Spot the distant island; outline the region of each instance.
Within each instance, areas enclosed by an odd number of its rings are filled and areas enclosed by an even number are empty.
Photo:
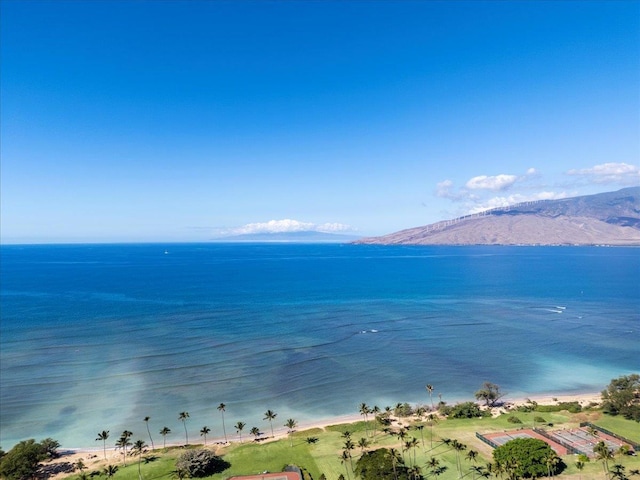
[[[424,226],[417,227],[378,237],[364,238],[354,242],[360,244],[401,245],[597,245],[640,246],[640,187],[629,187],[617,191],[557,200],[545,200],[521,203],[513,206],[497,208],[477,214],[465,216]]]
[[[211,240],[215,242],[246,243],[260,243],[264,242],[269,243],[348,243],[359,239],[361,237],[354,235],[336,234],[314,231],[299,231],[295,232],[268,232],[218,237]]]

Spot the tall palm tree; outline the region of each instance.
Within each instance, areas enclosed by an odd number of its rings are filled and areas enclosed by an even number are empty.
[[[167,427],[166,426],[162,428],[159,433],[163,436],[163,447],[166,451],[166,436],[172,431]]]
[[[291,435],[294,431],[294,430],[297,426],[297,421],[291,418],[286,421],[284,425],[288,430],[288,435],[290,439],[290,446],[293,447],[292,439]]]
[[[419,442],[418,441],[415,437],[411,437],[411,439],[406,441],[405,442],[405,449],[410,452],[411,449],[413,449],[413,464],[415,467],[416,463],[416,448]]]
[[[596,455],[596,459],[603,462],[603,467],[605,475],[605,479],[609,479],[609,471],[608,462],[613,459],[613,454],[607,445],[604,441],[600,441],[594,446],[593,450]]]
[[[557,466],[560,461],[560,459],[558,456],[555,451],[553,451],[547,455],[544,459],[547,470],[548,475],[547,476],[552,478],[555,471],[556,464]]]
[[[466,445],[465,445],[461,443],[456,439],[454,439],[451,443],[452,448],[455,450],[456,454],[456,461],[458,469],[459,474],[459,478],[462,478],[462,469],[459,454],[466,449]]]
[[[153,449],[154,451],[154,445],[152,437],[150,431],[149,426],[149,422],[150,418],[151,417],[147,416],[143,419],[146,424],[147,429],[151,444],[152,451]]]
[[[341,461],[341,463],[345,466],[345,470],[347,473],[347,478],[350,478],[349,470],[348,469],[347,464],[350,459],[351,458],[349,453],[347,450],[343,450],[340,457]]]
[[[421,470],[419,466],[414,464],[413,466],[409,468],[407,473],[409,474],[410,478],[414,479],[412,480],[417,480],[421,478]]]
[[[188,445],[188,435],[186,425],[186,421],[189,417],[189,413],[185,411],[179,414],[179,421],[180,419],[183,423],[184,429],[185,431],[186,445]]]
[[[209,427],[205,426],[200,430],[200,435],[204,437],[204,444],[206,447],[206,438],[207,434],[211,431]]]
[[[381,411],[381,410],[377,405],[373,405],[375,406],[369,412],[373,414],[373,436],[375,440],[378,420],[378,415]]]
[[[146,451],[147,444],[142,440],[136,440],[133,445],[132,449],[132,453],[134,453],[135,452],[138,456],[138,475],[139,479],[142,479],[141,470],[141,458],[142,454]]]
[[[96,441],[103,441],[103,447],[105,461],[107,459],[106,454],[106,441],[109,437],[109,431],[105,430],[102,430],[104,431],[98,433],[98,435],[96,439]]]
[[[271,428],[272,436],[273,439],[274,435],[274,434],[272,422],[276,417],[277,415],[278,414],[269,409],[265,412],[265,416],[263,420],[269,420]]]
[[[425,387],[430,397],[431,405],[433,411],[435,409],[433,403],[432,394],[434,389],[433,385],[429,384],[427,384],[426,387]]]
[[[355,445],[353,441],[349,438],[345,441],[343,449],[348,455],[350,462],[352,472],[353,470],[353,462],[351,452],[354,448],[355,450]]]
[[[434,414],[432,413],[428,415],[427,420],[429,424],[430,428],[430,448],[433,449],[433,428],[434,424],[438,423],[438,417]]]
[[[108,478],[110,478],[114,476],[118,469],[118,465],[107,465],[104,469],[103,471],[104,475]]]
[[[222,419],[223,430],[225,441],[225,443],[228,443],[226,431],[224,414],[226,407],[225,403],[220,403],[217,408],[221,413]]]
[[[256,442],[260,436],[261,434],[262,436],[262,431],[261,433],[258,427],[252,427],[250,431],[251,434],[254,435]]]
[[[236,431],[239,435],[240,443],[242,443],[242,438],[241,433],[244,428],[246,425],[244,422],[238,421],[235,426],[236,430]]]
[[[578,470],[580,473],[579,480],[581,480],[581,474],[583,469],[585,465],[585,463],[579,460],[575,462],[575,465]]]
[[[363,403],[360,404],[359,409],[360,414],[363,416],[365,423],[365,428],[366,434],[368,437],[368,415],[370,411],[370,410],[367,404],[363,402]]]
[[[366,438],[362,437],[361,437],[358,442],[358,447],[360,447],[362,456],[364,453],[365,449],[369,447],[369,442]]]
[[[392,466],[394,474],[394,480],[398,480],[397,467],[397,463],[402,460],[401,459],[400,455],[396,449],[394,448],[390,448],[389,451],[389,455],[391,456]]]
[[[125,431],[118,440],[115,444],[116,448],[121,449],[122,449],[123,455],[123,465],[126,466],[127,447],[131,445],[130,439],[130,435],[126,435],[127,431]]]
[[[421,441],[423,449],[423,451],[425,447],[424,444],[424,434],[423,436],[424,425],[420,424],[419,425],[415,425],[414,428],[420,432],[421,436]]]

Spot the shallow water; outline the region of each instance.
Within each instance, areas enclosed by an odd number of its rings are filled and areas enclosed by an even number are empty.
[[[96,432],[132,430],[135,438],[147,438],[144,416],[149,416],[153,436],[166,424],[173,432],[167,440],[180,441],[183,430],[177,414],[188,410],[190,439],[206,424],[212,429],[211,437],[223,435],[218,403],[225,402],[227,434],[237,421],[269,431],[263,415],[268,408],[279,413],[275,426],[292,417],[301,421],[356,412],[361,401],[381,407],[403,401],[428,403],[427,382],[448,402],[470,399],[485,379],[497,383],[512,397],[544,393],[599,391],[614,377],[640,371],[640,250],[631,248],[541,247],[391,247],[344,245],[186,244],[174,245],[3,246],[1,252],[0,445],[6,449],[21,439],[54,437],[66,447],[97,447]]]

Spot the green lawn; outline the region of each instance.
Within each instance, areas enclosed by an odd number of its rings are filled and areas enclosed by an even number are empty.
[[[470,449],[479,452],[475,464],[484,465],[492,459],[492,449],[476,438],[475,432],[483,433],[533,427],[533,417],[541,417],[555,428],[573,428],[583,421],[589,421],[640,443],[640,424],[622,418],[606,416],[597,411],[575,414],[564,412],[540,413],[509,413],[496,418],[442,420],[433,427],[433,440],[431,436],[431,427],[425,423],[422,432],[413,428],[409,430],[409,439],[414,436],[418,442],[417,448],[403,452],[399,437],[383,433],[379,427],[374,438],[371,428],[360,422],[294,433],[292,448],[288,438],[269,442],[246,441],[222,448],[219,452],[232,465],[226,472],[209,477],[210,480],[224,480],[233,475],[254,474],[266,471],[280,471],[286,464],[296,464],[307,469],[315,480],[324,472],[328,480],[336,480],[340,474],[353,478],[348,461],[343,463],[340,457],[344,443],[343,433],[348,430],[356,447],[352,452],[354,466],[362,451],[357,445],[360,438],[367,438],[370,443],[368,450],[384,447],[397,449],[406,459],[406,464],[412,464],[415,455],[416,462],[427,475],[426,462],[434,456],[447,470],[434,480],[458,480],[456,453],[451,447],[443,443],[442,439],[455,439],[466,446],[465,450],[459,453],[463,471],[463,478],[470,480],[474,478],[471,470],[472,462],[465,457]],[[143,480],[171,479],[176,457],[184,450],[178,447],[167,451],[155,450],[155,460],[141,464]],[[587,464],[581,473],[575,466],[576,458],[571,455],[563,458],[567,467],[561,476],[567,480],[605,480],[601,463],[592,461]],[[113,480],[139,480],[137,462],[133,458],[125,469],[121,465]],[[617,458],[610,464],[621,463],[627,470],[640,469],[640,456]],[[416,419],[403,419],[402,425],[413,426],[420,424]],[[523,422],[515,425],[506,420],[513,414]],[[306,443],[306,437],[318,437],[318,442],[314,444]]]

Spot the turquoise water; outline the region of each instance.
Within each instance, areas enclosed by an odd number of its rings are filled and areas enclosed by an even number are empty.
[[[212,429],[210,437],[223,435],[218,403],[225,402],[227,434],[237,421],[269,431],[263,415],[268,408],[278,413],[277,426],[291,416],[301,422],[337,415],[357,414],[360,402],[382,407],[400,402],[429,403],[424,384],[431,383],[444,401],[469,400],[485,379],[501,385],[511,398],[543,393],[600,391],[612,377],[640,371],[640,250],[631,248],[539,247],[390,247],[355,245],[184,244],[155,245],[5,246],[1,247],[0,444],[5,450],[21,439],[53,437],[67,447],[100,447],[94,440],[98,431],[134,431],[134,437],[146,439],[145,415],[154,434],[166,425],[174,431],[166,440],[180,442],[184,431],[177,414],[187,410],[190,440],[206,425]]]

